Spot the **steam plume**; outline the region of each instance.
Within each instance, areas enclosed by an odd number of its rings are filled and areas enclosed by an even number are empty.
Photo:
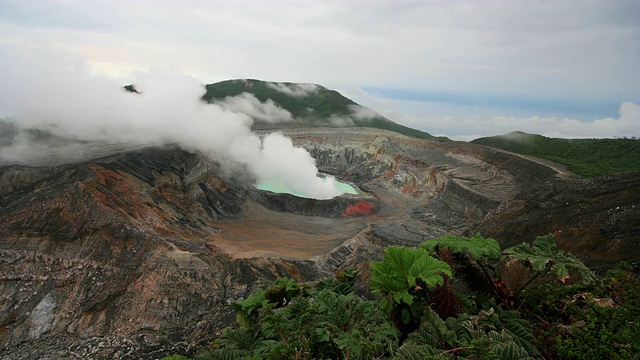
[[[136,88],[141,94],[126,93],[120,85],[103,76],[92,74],[84,60],[48,49],[39,49],[23,52],[18,49],[0,49],[0,116],[10,123],[11,132],[20,133],[27,129],[40,129],[62,138],[80,141],[96,141],[109,144],[126,143],[141,145],[162,145],[175,142],[187,149],[200,152],[219,160],[224,159],[244,165],[258,183],[277,176],[293,190],[313,198],[326,199],[340,194],[332,182],[324,182],[317,176],[318,172],[314,160],[307,151],[293,146],[291,140],[278,133],[268,135],[262,138],[251,132],[252,119],[236,107],[205,104],[199,100],[206,89],[194,79],[171,70],[154,71],[138,74],[134,81]],[[250,99],[252,111],[263,116],[287,116],[270,104],[263,104]],[[32,146],[23,138],[0,147],[0,160],[6,160],[16,153],[15,146]],[[47,147],[40,147],[38,151],[48,151]]]

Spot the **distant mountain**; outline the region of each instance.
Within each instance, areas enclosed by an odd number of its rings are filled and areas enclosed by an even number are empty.
[[[270,102],[287,111],[292,115],[292,120],[275,122],[262,119],[254,118],[254,128],[274,128],[304,126],[342,127],[370,127],[388,130],[419,138],[434,138],[430,134],[398,124],[390,120],[368,108],[364,107],[345,97],[338,92],[315,84],[292,83],[286,82],[269,82],[252,79],[236,79],[206,85],[206,93],[202,99],[208,102],[224,102],[226,98],[240,96],[244,93],[251,94],[261,102]]]
[[[630,138],[604,139],[568,139],[550,138],[540,135],[526,133],[517,131],[504,135],[480,138],[472,141],[472,143],[489,146],[521,154],[534,156],[550,160],[566,165],[569,170],[584,177],[593,177],[626,173],[640,170],[640,139]]]

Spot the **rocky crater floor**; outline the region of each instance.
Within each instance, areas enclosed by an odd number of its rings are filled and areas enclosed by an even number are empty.
[[[383,248],[393,244],[412,245],[447,234],[469,234],[479,231],[509,245],[554,231],[561,245],[600,266],[620,260],[637,261],[640,235],[640,182],[638,175],[586,180],[571,178],[559,166],[473,144],[416,139],[381,130],[316,128],[284,130],[297,146],[305,147],[314,157],[320,170],[358,187],[359,195],[345,195],[329,200],[315,200],[257,190],[248,176],[223,170],[216,160],[173,147],[134,149],[114,153],[113,148],[82,149],[82,154],[94,160],[47,166],[3,165],[0,170],[0,359],[112,358],[117,359],[154,359],[178,352],[195,353],[208,343],[217,332],[234,321],[230,305],[282,276],[306,282],[332,275],[340,269],[380,258]]]

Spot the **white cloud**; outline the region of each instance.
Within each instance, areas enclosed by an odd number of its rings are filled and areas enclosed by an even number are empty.
[[[353,117],[358,120],[371,120],[375,118],[380,116],[381,115],[374,111],[369,108],[359,105],[350,105],[349,108],[351,111]]]
[[[604,118],[593,121],[582,121],[570,118],[542,117],[535,116],[522,118],[507,116],[461,117],[429,118],[422,120],[422,126],[427,128],[431,125],[441,127],[445,126],[450,128],[449,133],[464,135],[471,134],[481,134],[485,136],[503,134],[516,131],[539,134],[551,137],[568,138],[603,138],[640,136],[640,106],[630,102],[626,102],[620,105],[619,118]]]
[[[640,105],[632,102],[623,102],[619,108],[619,116],[602,118],[589,121],[567,117],[539,116],[506,116],[499,113],[504,110],[497,109],[449,104],[394,100],[376,97],[360,89],[346,91],[357,101],[378,112],[390,119],[407,126],[427,132],[433,135],[444,135],[456,140],[467,141],[478,137],[504,134],[515,131],[521,131],[553,137],[572,138],[640,137]]]
[[[272,82],[268,82],[266,86],[281,92],[290,96],[297,97],[304,97],[309,95],[313,93],[318,90],[318,85],[306,83],[292,84],[278,83]]]
[[[569,1],[533,2],[494,1],[490,5],[474,1],[437,2],[429,1],[368,1],[364,7],[361,1],[322,2],[275,2],[247,1],[126,2],[105,0],[81,2],[37,1],[0,1],[0,29],[3,42],[56,44],[84,55],[95,67],[120,74],[161,66],[174,65],[205,82],[239,77],[345,86],[372,86],[478,92],[544,94],[555,96],[610,97],[638,100],[640,25],[638,2]]]
[[[333,114],[328,118],[328,122],[330,126],[339,127],[350,127],[355,125],[355,124],[352,118],[348,116],[342,116]]]
[[[269,123],[274,123],[291,122],[294,120],[292,114],[288,111],[282,108],[276,104],[270,99],[263,103],[252,94],[248,93],[244,93],[231,97],[227,97],[214,103],[218,105],[224,109],[230,111],[245,114],[254,119]]]

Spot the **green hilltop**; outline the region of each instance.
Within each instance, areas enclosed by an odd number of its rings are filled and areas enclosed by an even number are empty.
[[[516,153],[544,158],[567,166],[569,170],[577,174],[588,178],[606,175],[612,175],[640,171],[640,139],[632,138],[600,139],[569,139],[551,138],[540,135],[524,133],[519,131],[503,135],[480,138],[472,141],[472,143],[489,146]]]
[[[276,128],[303,126],[332,127],[368,127],[388,130],[419,138],[434,138],[430,134],[398,124],[345,97],[338,92],[319,85],[284,82],[279,83],[250,79],[237,79],[224,81],[206,85],[206,92],[201,99],[211,103],[219,101],[245,93],[251,94],[263,103],[270,100],[282,108],[290,112],[294,118],[294,122],[271,124],[254,118],[254,127],[259,128],[278,127]]]

